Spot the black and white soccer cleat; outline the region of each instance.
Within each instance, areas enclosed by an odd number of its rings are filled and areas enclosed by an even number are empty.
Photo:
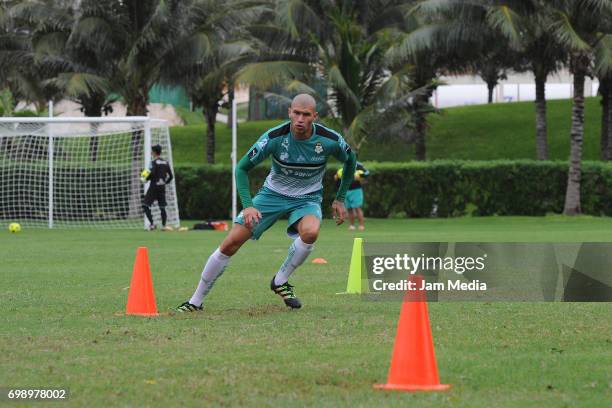
[[[285,305],[293,309],[298,309],[302,307],[300,300],[296,296],[293,290],[294,287],[287,282],[281,285],[275,285],[274,280],[275,278],[273,277],[270,284],[270,287],[272,291],[280,296],[284,300]]]

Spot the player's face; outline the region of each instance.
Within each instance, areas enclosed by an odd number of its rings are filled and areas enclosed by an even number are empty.
[[[294,103],[289,109],[289,116],[291,123],[292,131],[296,134],[302,136],[310,133],[312,129],[312,124],[318,117],[318,115],[314,108],[315,107]]]

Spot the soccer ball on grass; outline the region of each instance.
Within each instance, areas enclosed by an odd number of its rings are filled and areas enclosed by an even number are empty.
[[[16,223],[10,223],[8,227],[9,232],[13,233],[17,233],[21,231],[21,227],[20,224]]]

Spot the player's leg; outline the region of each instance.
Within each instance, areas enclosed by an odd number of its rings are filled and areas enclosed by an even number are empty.
[[[295,239],[289,248],[287,257],[274,277],[271,282],[271,290],[283,298],[285,304],[290,307],[295,308],[301,308],[301,303],[294,293],[293,286],[289,284],[288,280],[290,276],[307,258],[314,249],[314,244],[317,240],[320,229],[321,212],[320,205],[316,203],[309,203],[292,212],[289,218],[290,227],[287,232],[292,233],[297,232]]]
[[[355,209],[353,208],[349,208],[347,209],[349,225],[348,227],[350,230],[354,230],[355,228],[354,224],[355,216]]]
[[[159,206],[162,223],[162,228],[166,228],[167,216],[166,208],[167,204],[165,194],[165,188],[161,189],[157,197],[158,206]]]
[[[189,301],[182,304],[177,310],[184,311],[202,310],[203,299],[211,289],[215,282],[224,271],[230,259],[249,238],[256,240],[269,228],[273,225],[276,220],[284,214],[280,209],[278,201],[271,198],[268,192],[264,191],[260,191],[253,199],[253,205],[261,212],[262,217],[258,224],[250,229],[245,226],[242,212],[238,215],[234,221],[234,225],[229,233],[220,246],[209,258],[204,268],[198,287]]]
[[[354,224],[356,211],[354,210],[359,206],[356,200],[356,193],[357,189],[351,189],[353,190],[348,190],[345,199],[345,208],[347,209],[349,225],[348,228],[350,230],[354,230],[355,228]]]
[[[363,204],[363,188],[358,188],[353,190],[352,191],[352,199],[354,210],[357,216],[359,225],[359,230],[364,230],[364,221],[362,208]]]
[[[187,311],[202,310],[202,305],[204,298],[209,292],[218,278],[222,275],[229,262],[231,256],[235,254],[239,249],[252,235],[251,230],[240,224],[234,224],[234,225],[220,246],[209,257],[202,272],[200,280],[196,289],[189,301],[184,303],[178,307],[178,311]]]
[[[320,229],[320,221],[315,215],[306,215],[298,221],[296,228],[299,235],[289,247],[288,255],[281,267],[275,276],[274,281],[274,285],[281,285],[288,281],[289,277],[297,267],[302,264],[312,251]]]
[[[359,225],[359,230],[363,230],[365,229],[364,222],[364,217],[363,212],[361,207],[356,209]]]
[[[143,210],[147,219],[149,222],[150,226],[150,230],[156,229],[155,228],[155,227],[150,207],[153,203],[155,199],[154,188],[155,187],[150,186],[145,195],[143,203]]]

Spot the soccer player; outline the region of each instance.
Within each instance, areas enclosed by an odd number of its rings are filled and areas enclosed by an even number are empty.
[[[365,229],[364,222],[364,217],[362,207],[363,207],[364,195],[362,185],[362,180],[370,174],[363,164],[357,161],[356,164],[356,169],[353,182],[352,182],[346,195],[345,204],[348,213],[349,225],[349,230],[355,230],[354,221],[357,217],[359,226],[358,227],[361,232]],[[338,189],[340,185],[340,180],[343,172],[340,168],[334,177],[337,182]]]
[[[165,194],[165,185],[172,181],[173,175],[168,161],[161,158],[162,147],[159,144],[152,146],[152,156],[153,158],[149,175],[144,178],[144,181],[150,181],[150,185],[145,195],[144,200],[143,209],[150,224],[149,230],[156,230],[150,207],[156,200],[160,209],[162,223],[162,230],[166,229],[167,214],[165,208],[167,205]]]
[[[230,259],[248,239],[256,240],[282,216],[288,214],[287,234],[295,241],[290,245],[287,257],[271,280],[270,289],[280,296],[289,308],[300,308],[301,304],[288,280],[295,269],[301,265],[312,251],[318,236],[322,217],[321,205],[322,197],[322,182],[328,157],[332,156],[344,163],[345,174],[332,205],[332,213],[337,225],[342,224],[346,216],[346,211],[343,203],[355,169],[356,158],[350,147],[338,133],[314,121],[318,118],[314,97],[306,94],[299,94],[293,99],[288,112],[290,121],[273,128],[264,133],[239,162],[235,174],[238,192],[244,209],[235,219],[233,227],[219,247],[207,260],[198,285],[192,297],[176,309],[182,312],[201,311],[204,298],[228,264]],[[261,189],[253,199],[249,191],[248,172],[268,156],[272,156],[272,168]]]

